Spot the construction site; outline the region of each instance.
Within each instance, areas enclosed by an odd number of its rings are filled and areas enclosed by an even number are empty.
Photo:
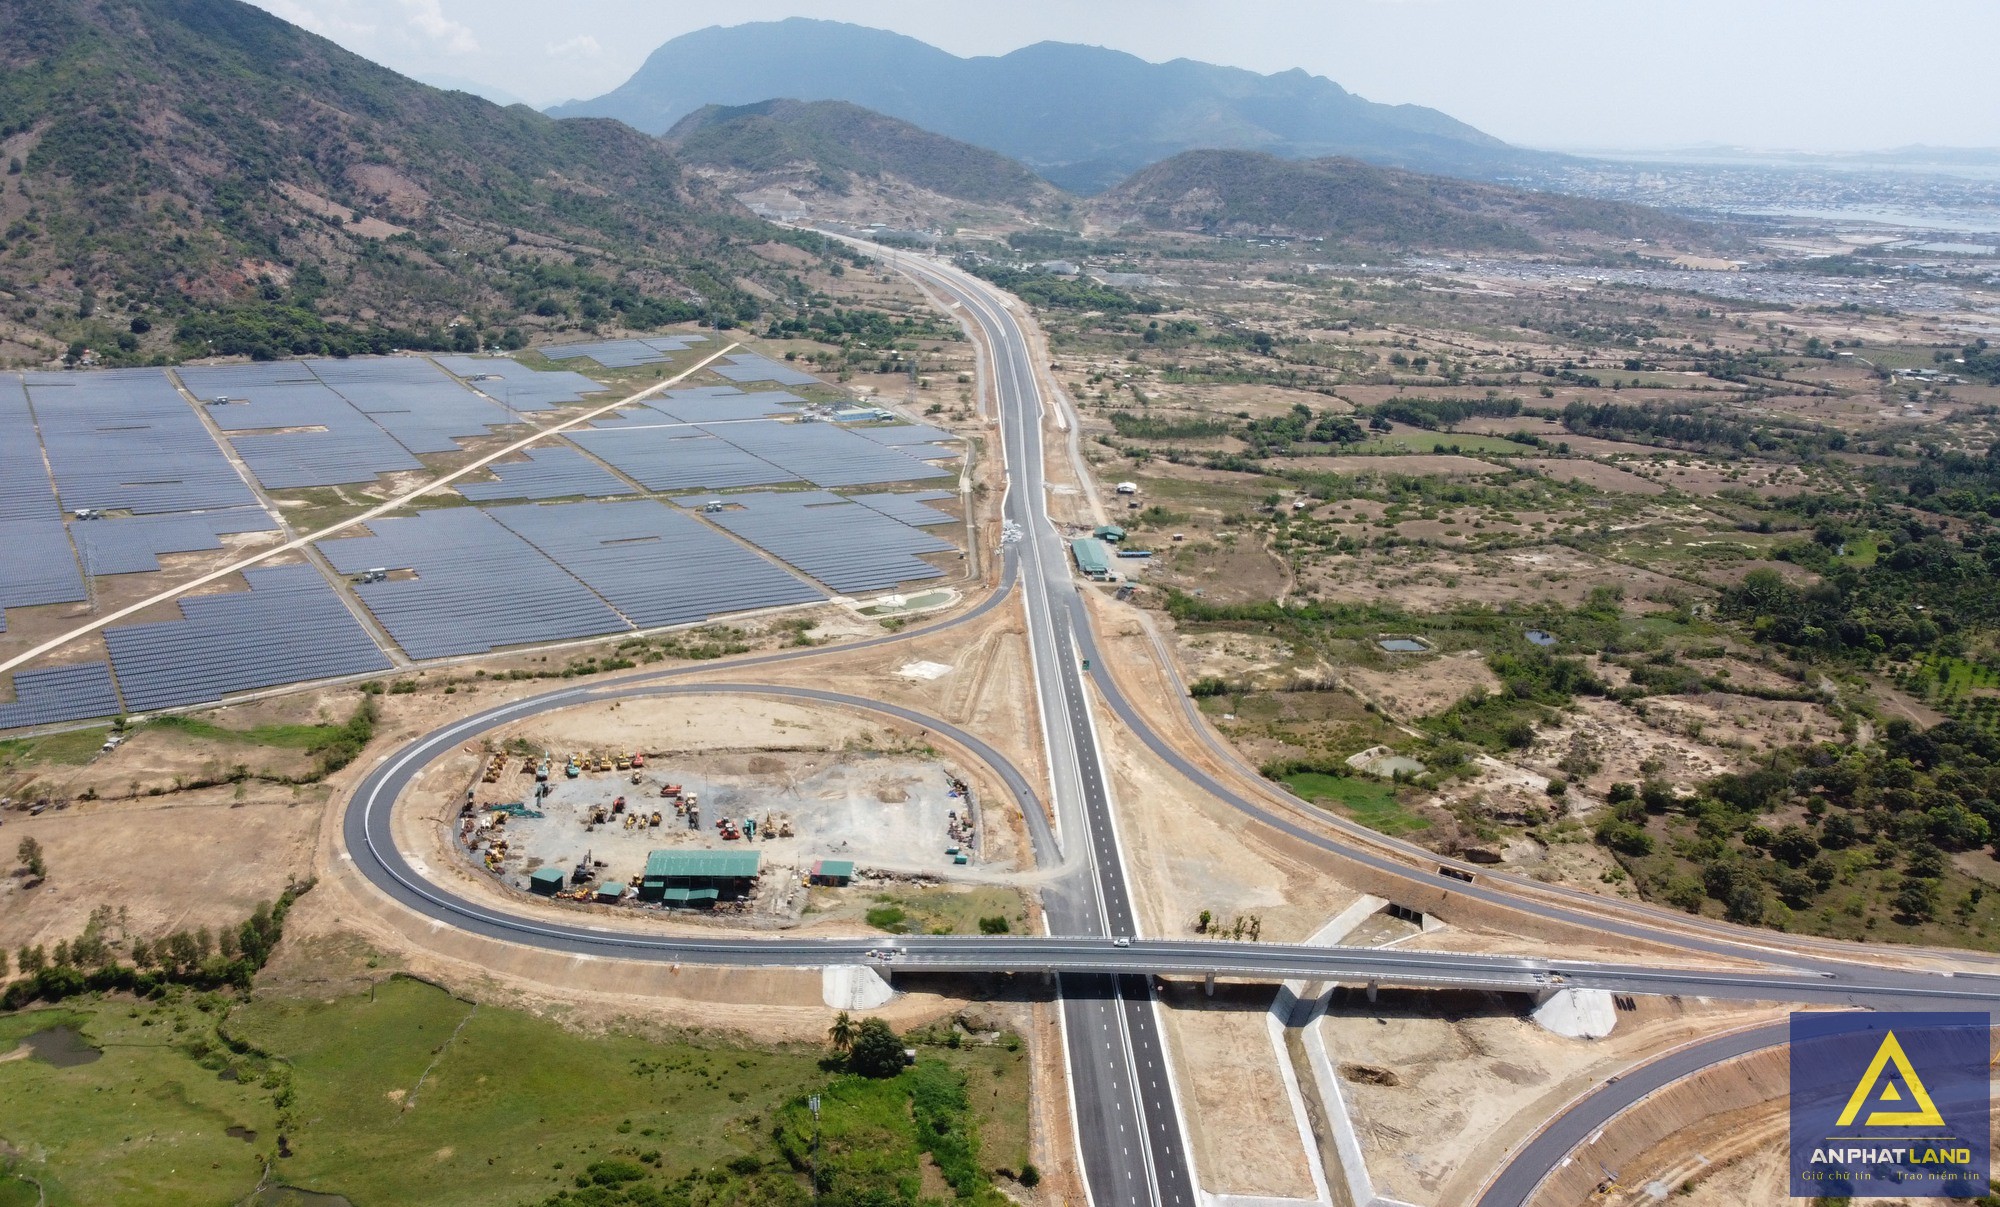
[[[983,836],[976,795],[956,772],[933,761],[901,754],[864,751],[679,752],[554,750],[519,754],[497,751],[483,757],[454,822],[457,851],[513,889],[554,900],[649,909],[700,909],[778,925],[799,920],[813,886],[842,888],[852,883],[945,880],[982,862]]]

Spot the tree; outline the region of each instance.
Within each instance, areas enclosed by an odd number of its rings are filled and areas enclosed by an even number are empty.
[[[1913,924],[1932,920],[1936,914],[1940,895],[1939,882],[1929,878],[1910,876],[1905,878],[1895,900],[1895,909],[1900,919]]]
[[[35,838],[29,836],[22,839],[17,849],[18,858],[27,871],[31,879],[40,880],[46,878],[46,864],[41,846]]]
[[[1203,909],[1198,916],[1197,933],[1207,933],[1212,921],[1212,912],[1208,909]]]
[[[1000,935],[1009,933],[1011,928],[1009,921],[1005,916],[987,916],[979,918],[979,924],[981,932],[988,935]]]
[[[851,1050],[855,1040],[856,1030],[852,1019],[848,1012],[842,1010],[836,1017],[828,1031],[828,1038],[834,1050],[844,1052]]]
[[[888,1025],[880,1019],[870,1018],[861,1023],[854,1037],[848,1056],[849,1071],[863,1076],[881,1078],[896,1076],[904,1066],[904,1049],[902,1041]]]

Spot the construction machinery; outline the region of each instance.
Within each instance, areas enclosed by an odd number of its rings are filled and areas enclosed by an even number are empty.
[[[654,811],[650,816],[650,826],[656,828],[661,825],[662,819],[662,814],[658,811]]]
[[[619,814],[624,812],[626,807],[626,798],[622,795],[615,798],[612,804],[611,811],[614,815]]]
[[[631,769],[631,761],[629,757],[621,755],[615,761],[615,770],[622,772],[627,771]]]
[[[679,799],[682,795],[682,785],[669,783],[662,786],[660,794],[662,798]]]
[[[571,754],[565,767],[565,776],[570,779],[574,779],[579,777],[581,770],[580,766],[575,756]]]
[[[632,757],[631,763],[634,768],[644,768],[646,759],[644,752],[635,752]]]

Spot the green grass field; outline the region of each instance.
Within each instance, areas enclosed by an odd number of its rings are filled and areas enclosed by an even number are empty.
[[[61,1069],[28,1058],[0,1062],[0,1134],[19,1154],[13,1168],[44,1183],[50,1207],[120,1203],[227,1205],[246,1198],[271,1160],[271,1184],[345,1196],[355,1204],[524,1204],[547,1201],[591,1168],[617,1169],[630,1190],[699,1181],[705,1204],[809,1203],[811,1199],[773,1129],[812,1091],[827,1094],[826,1128],[871,1132],[876,1138],[839,1169],[849,1185],[893,1187],[923,1183],[923,1137],[906,1102],[963,1086],[954,1126],[959,1152],[972,1151],[979,1202],[1000,1202],[989,1183],[993,1168],[1019,1168],[1028,1145],[1028,1054],[1022,1046],[926,1047],[917,1071],[880,1083],[825,1070],[821,1047],[762,1048],[701,1041],[659,1042],[621,1033],[581,1035],[525,1012],[470,1005],[422,982],[396,978],[364,993],[327,1002],[263,996],[245,1004],[180,995],[170,1004],[100,1001],[0,1017],[0,1055],[52,1025],[73,1025],[104,1052],[96,1061]],[[20,1182],[0,1181],[0,1207],[11,1203]]]
[[[1380,453],[1435,453],[1439,445],[1462,454],[1507,456],[1532,454],[1544,451],[1500,437],[1480,434],[1412,430],[1395,432],[1372,439],[1353,450],[1361,454]]]
[[[1324,806],[1329,803],[1340,805],[1340,811],[1359,823],[1384,834],[1399,836],[1427,829],[1429,823],[1404,808],[1397,800],[1393,789],[1388,785],[1374,780],[1327,775],[1319,772],[1299,772],[1284,778],[1283,782],[1298,796]]]
[[[1022,933],[1028,923],[1021,893],[1010,888],[980,887],[967,890],[933,889],[877,894],[869,913],[869,924],[894,933],[931,934],[978,934],[981,917],[998,916],[1007,918],[1014,933]]]
[[[198,716],[170,715],[146,723],[148,728],[169,729],[190,737],[242,744],[308,750],[336,738],[344,727],[338,724],[272,724],[243,729],[224,728]]]
[[[0,770],[31,764],[58,765],[83,765],[98,753],[110,731],[108,727],[92,727],[58,733],[42,737],[0,741]]]

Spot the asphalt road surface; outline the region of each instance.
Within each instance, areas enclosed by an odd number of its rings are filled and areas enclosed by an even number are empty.
[[[1543,1180],[1570,1159],[1589,1159],[1570,1156],[1619,1114],[1653,1092],[1711,1066],[1787,1042],[1790,1024],[1778,1023],[1730,1034],[1679,1049],[1607,1082],[1566,1110],[1513,1156],[1477,1201],[1478,1207],[1524,1207]]]
[[[408,907],[476,934],[568,952],[667,961],[773,966],[866,962],[870,951],[893,950],[887,968],[912,972],[1053,972],[1060,977],[1076,1127],[1094,1207],[1196,1202],[1161,1042],[1149,975],[1215,975],[1542,992],[1565,987],[1895,1008],[1988,1009],[2000,1002],[2000,979],[1871,968],[1857,949],[1827,948],[1850,958],[1794,954],[1715,928],[1693,934],[1580,900],[1527,896],[1488,876],[1470,885],[1386,854],[1378,835],[1352,843],[1294,823],[1209,775],[1156,733],[1107,675],[1093,681],[1115,714],[1167,764],[1253,821],[1421,886],[1500,904],[1610,935],[1674,944],[1689,952],[1755,958],[1765,969],[1729,971],[1411,952],[1140,939],[1079,660],[1099,657],[1059,536],[1047,518],[1042,470],[1041,397],[1022,330],[987,289],[934,266],[896,259],[952,297],[990,337],[1009,481],[1005,513],[1021,535],[1006,557],[1002,589],[964,616],[839,649],[892,642],[964,623],[1009,599],[1017,576],[1022,586],[1050,760],[1055,826],[1051,828],[1033,786],[979,738],[919,712],[828,692],[747,684],[671,684],[683,671],[643,672],[516,701],[441,728],[383,759],[357,788],[344,819],[346,854],[370,880]],[[915,936],[891,940],[713,939],[647,935],[523,916],[462,898],[436,884],[395,849],[389,812],[411,779],[438,755],[497,726],[555,709],[628,695],[747,692],[870,709],[937,731],[960,743],[999,771],[1027,818],[1040,864],[1078,869],[1043,890],[1051,935],[966,938]],[[1569,1127],[1641,1092],[1629,1077],[1580,1104],[1512,1162],[1502,1179],[1534,1178],[1590,1128]],[[739,670],[812,656],[813,650],[734,661]],[[1726,1046],[1700,1045],[1675,1060],[1725,1059]]]

